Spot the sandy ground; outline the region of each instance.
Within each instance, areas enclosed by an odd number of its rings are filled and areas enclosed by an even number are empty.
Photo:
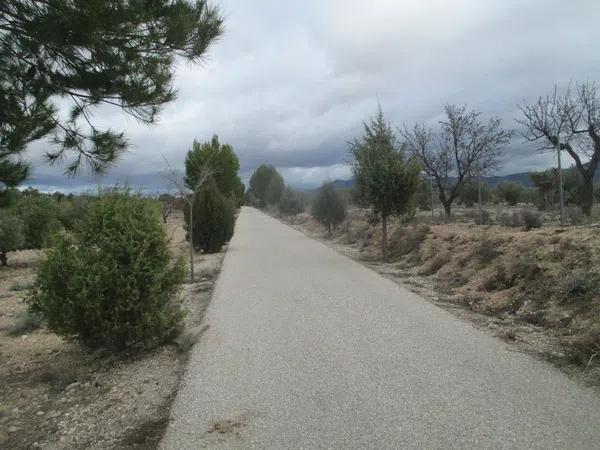
[[[0,448],[38,448],[53,449],[90,448],[97,449],[120,448],[154,448],[162,436],[167,423],[170,405],[179,383],[189,350],[202,334],[202,318],[211,295],[213,284],[219,272],[224,252],[212,255],[195,255],[197,281],[193,284],[185,284],[181,292],[182,303],[187,312],[186,329],[176,344],[146,351],[115,356],[104,352],[91,353],[74,344],[68,343],[43,328],[11,335],[10,331],[26,308],[22,300],[33,280],[35,265],[41,253],[36,251],[23,251],[9,255],[9,268],[0,268],[0,405]],[[166,225],[174,254],[187,252],[181,214],[173,214]]]

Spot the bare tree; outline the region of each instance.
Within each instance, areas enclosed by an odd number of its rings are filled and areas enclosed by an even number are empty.
[[[417,123],[411,130],[405,125],[401,133],[409,149],[418,160],[426,174],[434,180],[447,217],[451,217],[451,205],[458,196],[465,182],[477,174],[485,174],[497,168],[504,149],[512,136],[512,131],[502,130],[501,119],[494,117],[484,124],[480,119],[481,113],[473,110],[468,110],[466,106],[445,105],[446,120],[439,121],[439,130],[435,131]]]
[[[595,83],[586,82],[577,85],[574,91],[570,86],[562,96],[556,87],[551,95],[539,98],[537,102],[531,105],[524,103],[519,106],[524,118],[517,121],[526,128],[524,135],[529,141],[542,143],[540,150],[549,150],[557,148],[560,132],[560,151],[566,151],[573,160],[582,178],[581,207],[585,215],[590,216],[593,202],[594,177],[600,160],[600,100]]]
[[[163,177],[168,180],[171,185],[176,189],[184,200],[188,205],[190,213],[189,230],[189,246],[190,268],[190,282],[194,283],[194,255],[193,232],[194,215],[193,214],[193,207],[196,195],[209,178],[213,175],[212,165],[208,163],[196,168],[197,172],[197,180],[193,190],[187,189],[183,174],[172,167],[172,166],[164,155],[163,156],[167,170],[163,173]]]

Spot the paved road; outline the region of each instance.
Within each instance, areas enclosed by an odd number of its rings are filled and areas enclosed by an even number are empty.
[[[508,351],[505,345],[379,275],[292,229],[252,209],[243,208],[206,319],[210,327],[199,344],[194,347],[184,380],[172,410],[172,420],[161,447],[165,449],[290,449],[529,448],[600,448],[600,400],[589,390],[579,387],[551,366],[520,353]]]

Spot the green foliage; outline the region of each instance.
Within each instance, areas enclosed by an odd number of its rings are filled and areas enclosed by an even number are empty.
[[[175,98],[172,81],[176,57],[193,62],[201,61],[209,45],[221,34],[223,21],[217,8],[208,5],[208,1],[156,0],[151,2],[122,0],[50,1],[10,0],[0,7],[0,103],[0,183],[16,185],[28,176],[29,164],[19,159],[28,143],[54,132],[58,150],[47,155],[51,162],[69,153],[75,155],[66,167],[68,172],[75,173],[83,162],[87,162],[93,171],[101,172],[127,148],[127,142],[123,133],[111,130],[100,130],[90,122],[90,108],[104,104],[115,105],[144,123],[154,123],[161,106]],[[60,114],[55,100],[59,97],[71,100],[71,109],[67,119]]]
[[[276,171],[271,177],[269,183],[267,187],[267,200],[268,204],[277,205],[280,201],[283,194],[285,185],[283,177]]]
[[[334,228],[342,222],[346,216],[346,207],[340,194],[335,189],[333,183],[324,183],[320,189],[316,197],[313,202],[311,212],[312,216],[319,222],[327,227],[329,235],[333,226]]]
[[[185,161],[185,185],[192,191],[196,190],[199,179],[204,168],[209,167],[213,172],[213,177],[219,190],[227,197],[234,195],[236,199],[236,204],[240,202],[243,197],[244,186],[238,174],[239,168],[239,160],[230,144],[221,144],[216,134],[209,142],[201,143],[194,141],[192,149],[188,151]]]
[[[479,202],[479,182],[476,177],[472,179],[469,179],[464,182],[460,190],[459,190],[457,199],[467,207],[471,207]],[[488,185],[482,182],[481,185],[481,189],[482,203],[488,202],[490,197],[490,189]]]
[[[527,231],[531,230],[533,228],[541,228],[543,221],[541,214],[535,211],[523,210],[521,214],[522,220],[524,226]]]
[[[250,179],[250,190],[258,201],[260,207],[266,207],[267,203],[276,204],[279,200],[283,192],[284,184],[282,177],[272,165],[263,164],[255,170]]]
[[[360,140],[356,140],[349,145],[353,157],[352,168],[355,179],[359,197],[364,204],[368,204],[375,213],[385,218],[391,215],[401,215],[409,213],[414,207],[413,198],[418,188],[420,167],[416,160],[411,159],[407,160],[404,151],[398,146],[396,137],[390,125],[386,121],[380,109],[378,115],[368,124],[364,124],[365,134]]]
[[[289,186],[286,186],[279,203],[279,210],[281,214],[293,216],[300,213],[304,212],[304,205],[303,200],[300,196],[293,192]]]
[[[223,245],[229,241],[233,234],[235,222],[234,208],[230,200],[224,197],[213,180],[209,180],[195,196],[195,201],[193,205],[193,244],[195,249],[204,251],[206,253],[214,253],[220,251]],[[185,218],[188,228],[190,220],[189,213],[189,206],[185,210]]]
[[[46,321],[49,329],[63,337],[77,341],[91,348],[104,347],[119,349],[135,345],[152,345],[170,340],[181,331],[183,314],[177,299],[177,292],[184,276],[182,261],[173,262],[168,247],[168,239],[161,224],[159,203],[122,190],[114,190],[102,194],[98,200],[89,204],[81,225],[72,233],[60,237],[53,248],[47,251],[37,270],[35,282],[27,301],[32,312],[41,315]]]
[[[520,184],[513,182],[507,181],[502,183],[497,186],[497,193],[499,198],[503,201],[509,205],[514,206],[522,200],[524,189]]]
[[[30,195],[24,196],[20,199],[15,207],[15,211],[24,223],[24,233],[25,239],[24,248],[31,249],[39,249],[43,247],[45,242],[50,236],[54,232],[61,228],[61,223],[59,219],[61,212],[58,204],[55,199],[47,195],[39,194],[41,195]],[[61,210],[67,215],[66,209]]]
[[[7,252],[14,251],[22,248],[25,242],[24,229],[22,221],[13,214],[0,209],[0,263],[3,267],[7,265]]]

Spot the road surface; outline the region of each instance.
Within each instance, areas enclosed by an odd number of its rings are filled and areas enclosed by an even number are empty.
[[[172,419],[160,448],[167,449],[307,449],[514,448],[565,449],[600,448],[600,401],[592,391],[578,385],[546,363],[507,349],[505,344],[320,243],[255,210],[243,208],[205,319],[210,327],[192,351],[187,371],[172,409]]]

